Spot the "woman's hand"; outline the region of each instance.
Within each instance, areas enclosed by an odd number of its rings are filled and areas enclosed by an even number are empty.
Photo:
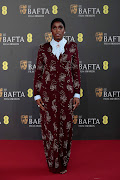
[[[80,103],[80,98],[74,97],[73,100],[73,107],[74,105],[73,112],[75,108],[77,108]]]
[[[43,110],[45,110],[44,105],[43,107],[44,104],[41,98],[37,100],[36,101],[38,106],[39,104],[39,107]]]

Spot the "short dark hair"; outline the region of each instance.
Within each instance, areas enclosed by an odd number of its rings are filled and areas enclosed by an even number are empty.
[[[56,18],[52,20],[51,24],[51,28],[52,30],[52,26],[54,22],[58,22],[58,21],[62,23],[65,29],[65,23],[63,19],[61,18]]]

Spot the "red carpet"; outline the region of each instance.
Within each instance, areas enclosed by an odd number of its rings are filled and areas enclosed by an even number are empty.
[[[0,140],[0,180],[51,180],[49,179],[56,180],[63,180],[67,178],[70,180],[120,180],[120,140],[86,140],[72,141],[72,145],[71,154],[68,166],[68,172],[64,174],[54,174],[49,172],[45,158],[42,140]]]

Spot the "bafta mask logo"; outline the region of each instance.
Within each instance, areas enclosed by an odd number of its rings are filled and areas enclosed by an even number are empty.
[[[27,10],[27,5],[21,5],[19,6],[20,14],[26,14]]]
[[[20,66],[21,70],[26,70],[27,68],[27,61],[25,60],[21,60],[20,62]]]
[[[73,123],[76,124],[77,124],[78,116],[79,115],[73,115]]]
[[[71,4],[70,6],[70,10],[71,14],[76,14],[77,13],[77,9],[78,5],[76,4]]]
[[[103,32],[97,32],[95,33],[96,41],[101,42],[103,38]]]
[[[0,33],[0,42],[2,42],[2,33]]]
[[[45,38],[46,42],[50,42],[52,39],[52,32],[46,32],[45,34]]]
[[[3,88],[0,88],[0,97],[4,96],[3,95]]]
[[[22,124],[27,124],[28,120],[28,115],[21,115],[21,120]]]
[[[102,97],[103,88],[95,88],[96,97]]]

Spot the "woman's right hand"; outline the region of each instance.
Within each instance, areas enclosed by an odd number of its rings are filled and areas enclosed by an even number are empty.
[[[43,100],[42,102],[42,98],[41,98],[37,100],[36,99],[37,105],[39,105],[42,110],[45,110]]]

